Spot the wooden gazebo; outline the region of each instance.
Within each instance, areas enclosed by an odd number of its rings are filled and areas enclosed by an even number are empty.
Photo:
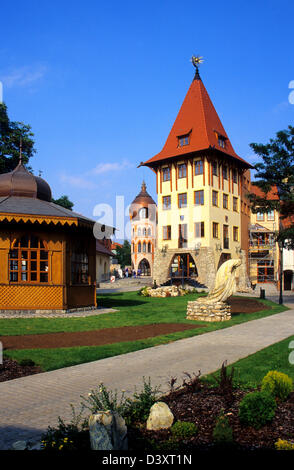
[[[0,175],[0,310],[64,311],[64,310],[96,306],[96,242],[93,232],[94,221],[51,202],[51,189],[45,180],[30,173],[20,162],[14,171]]]

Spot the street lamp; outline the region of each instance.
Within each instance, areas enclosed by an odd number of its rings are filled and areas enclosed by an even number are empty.
[[[283,240],[279,240],[281,241],[278,241],[279,251],[279,279],[280,283],[279,296],[279,304],[283,304],[283,251],[284,245]],[[278,185],[277,190],[279,198],[280,200],[281,190],[281,189]],[[281,223],[279,218],[279,234],[281,230]]]
[[[279,247],[279,275],[280,285],[279,300],[279,304],[283,304],[283,241],[279,241],[278,243]]]

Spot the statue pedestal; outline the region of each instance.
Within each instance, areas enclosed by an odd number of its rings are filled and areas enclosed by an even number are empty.
[[[191,320],[203,321],[208,322],[215,322],[226,321],[231,319],[231,306],[223,302],[207,303],[203,303],[195,301],[188,301],[187,310],[187,314],[186,319]]]

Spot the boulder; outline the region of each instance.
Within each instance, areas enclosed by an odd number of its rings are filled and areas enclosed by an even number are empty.
[[[123,418],[116,412],[111,411],[101,411],[89,417],[89,428],[91,448],[93,450],[128,450],[127,433],[127,427]]]
[[[173,423],[174,417],[168,405],[163,402],[157,402],[151,407],[149,416],[147,422],[147,430],[154,430],[167,429],[171,427]]]

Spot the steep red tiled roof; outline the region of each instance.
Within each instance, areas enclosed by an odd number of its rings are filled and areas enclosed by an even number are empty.
[[[113,255],[112,251],[111,251],[102,243],[97,240],[96,241],[96,252],[98,252],[98,253],[110,256],[114,256]]]
[[[269,200],[279,200],[279,198],[277,188],[276,186],[273,186],[269,192],[267,194],[266,199]],[[265,193],[257,186],[252,181],[250,191],[257,196],[263,198],[265,198]]]
[[[111,250],[115,250],[118,246],[119,247],[121,248],[123,245],[117,242],[113,242],[111,245]]]
[[[209,96],[201,79],[194,79],[190,87],[167,139],[163,149],[156,155],[144,163],[144,165],[152,167],[157,165],[157,163],[163,160],[174,157],[179,157],[188,153],[209,149],[211,147],[241,162],[247,168],[253,167],[251,165],[236,154]],[[181,147],[178,144],[178,137],[190,133],[190,143]],[[225,138],[226,145],[224,149],[219,145],[218,138],[219,135]]]
[[[281,220],[281,222],[284,228],[289,228],[293,226],[294,226],[294,216],[290,216],[286,218]]]

